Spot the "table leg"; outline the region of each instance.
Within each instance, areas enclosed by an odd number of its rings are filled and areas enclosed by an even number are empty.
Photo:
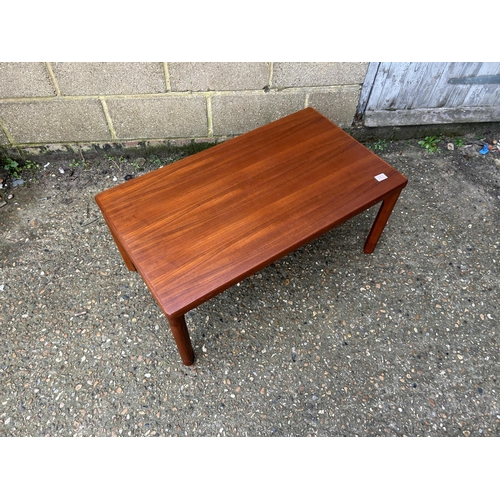
[[[364,250],[365,253],[369,254],[373,252],[376,246],[380,236],[395,205],[402,190],[401,189],[391,193],[384,199],[365,243]]]
[[[194,362],[194,353],[191,342],[184,315],[174,318],[169,317],[167,318],[180,354],[183,364],[190,367]]]

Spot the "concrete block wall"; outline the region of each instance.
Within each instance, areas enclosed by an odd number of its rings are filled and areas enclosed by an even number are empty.
[[[235,62],[210,63],[206,62],[142,62],[88,63],[0,62],[0,148],[34,153],[70,149],[83,149],[112,143],[132,147],[139,144],[160,142],[181,143],[192,140],[213,142],[235,136],[308,106],[312,106],[343,128],[349,128],[353,121],[368,63],[362,62],[343,63]]]

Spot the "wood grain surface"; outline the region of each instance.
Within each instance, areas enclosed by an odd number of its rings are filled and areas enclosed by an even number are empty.
[[[382,200],[391,194],[398,193],[406,184],[406,178],[315,110],[308,108],[223,143],[98,194],[96,200],[115,239],[130,269],[137,269],[167,317],[176,318],[248,276]],[[382,172],[388,178],[380,182],[374,177]]]

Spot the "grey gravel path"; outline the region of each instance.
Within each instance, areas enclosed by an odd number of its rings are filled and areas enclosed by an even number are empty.
[[[479,155],[477,143],[448,151],[443,143],[437,153],[427,153],[414,141],[399,141],[377,153],[410,179],[373,255],[365,255],[361,249],[377,209],[366,212],[187,314],[187,319],[197,359],[193,367],[182,366],[168,324],[139,276],[126,270],[92,196],[124,179],[125,174],[139,175],[158,166],[158,160],[101,156],[88,158],[86,163],[55,158],[38,175],[38,181],[1,191],[7,203],[0,210],[0,436],[500,436],[499,366],[500,270],[500,154]]]

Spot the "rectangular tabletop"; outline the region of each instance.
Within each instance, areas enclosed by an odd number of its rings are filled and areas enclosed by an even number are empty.
[[[181,315],[262,268],[380,201],[392,191],[401,189],[407,182],[406,178],[338,127],[312,108],[308,108],[98,194],[96,200],[115,238],[131,260],[167,316],[174,317]]]

